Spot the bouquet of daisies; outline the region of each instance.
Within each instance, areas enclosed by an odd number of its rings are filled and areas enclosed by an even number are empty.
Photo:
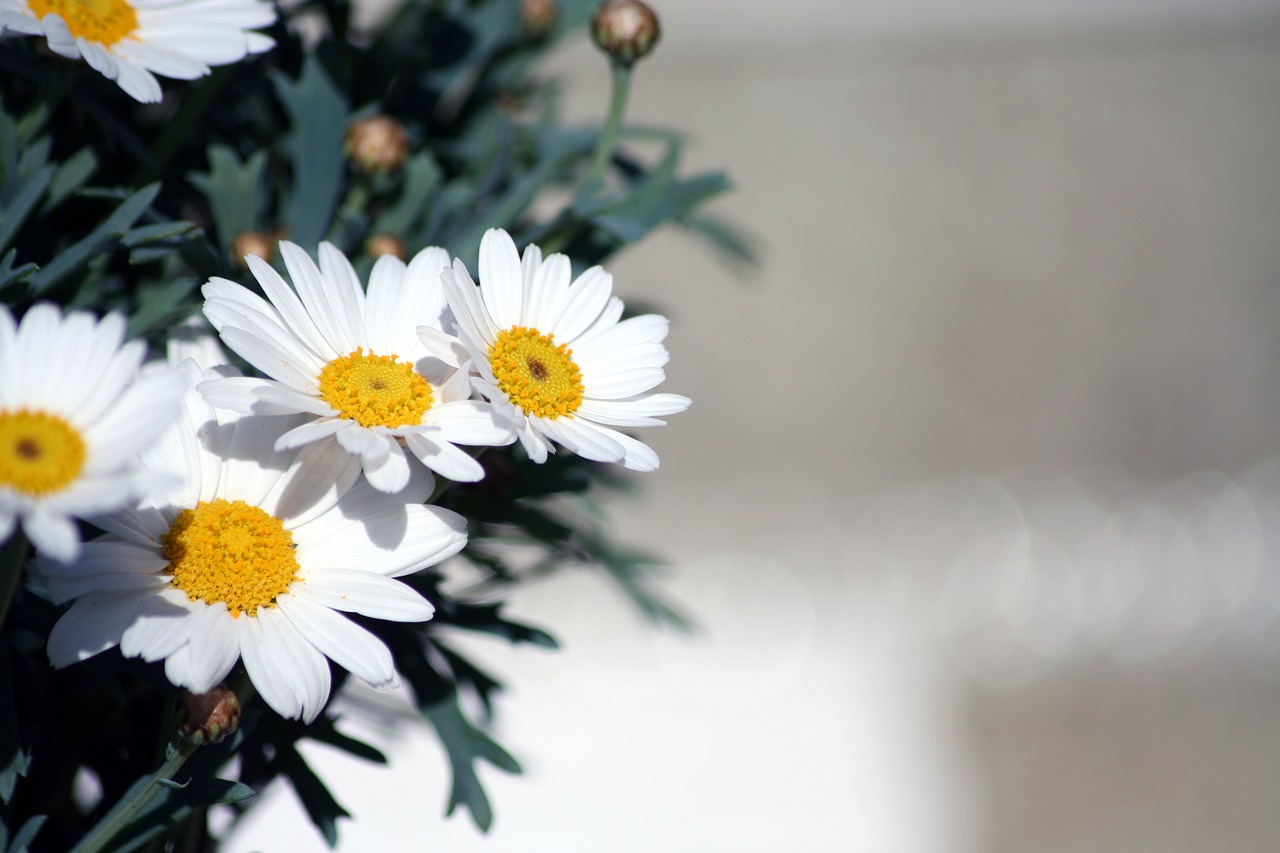
[[[212,850],[211,806],[242,814],[271,779],[286,778],[330,844],[345,811],[297,750],[309,738],[378,761],[378,750],[334,729],[330,702],[350,681],[384,691],[405,683],[418,721],[439,731],[454,784],[447,812],[463,804],[482,829],[492,814],[474,767],[482,759],[514,773],[520,765],[484,731],[498,682],[445,640],[441,625],[554,648],[552,633],[504,618],[503,596],[529,579],[575,565],[605,571],[654,620],[681,623],[650,585],[651,558],[611,540],[594,507],[629,471],[654,471],[659,457],[633,434],[687,408],[689,399],[663,390],[667,319],[624,306],[602,261],[661,225],[676,222],[741,257],[743,242],[699,208],[727,187],[721,174],[681,177],[679,136],[623,127],[632,66],[655,45],[659,22],[643,2],[460,0],[404,3],[358,26],[344,0],[305,0],[282,10],[263,0],[0,0],[0,800],[0,850]],[[600,127],[569,127],[558,118],[555,88],[536,78],[534,63],[557,39],[590,33],[609,59],[614,95]],[[77,796],[75,780],[89,774],[102,791],[97,803]]]

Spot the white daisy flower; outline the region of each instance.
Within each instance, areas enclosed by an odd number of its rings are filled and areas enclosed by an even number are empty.
[[[367,296],[350,262],[331,244],[321,243],[319,268],[298,246],[282,241],[279,249],[297,292],[267,263],[250,254],[246,261],[266,294],[266,301],[234,282],[214,277],[203,287],[205,313],[227,346],[268,377],[209,380],[199,388],[211,404],[244,413],[271,415],[307,413],[312,419],[280,436],[276,446],[281,450],[332,439],[361,459],[365,475],[374,487],[385,492],[399,491],[411,477],[405,447],[435,472],[456,481],[477,481],[484,476],[480,463],[456,445],[504,445],[514,441],[513,425],[498,418],[490,404],[472,399],[467,370],[460,362],[461,344],[441,330],[451,322],[439,278],[449,259],[444,250],[434,247],[423,250],[407,266],[394,256],[381,256],[373,267]],[[430,352],[416,330],[424,323],[432,329]]]
[[[508,233],[491,228],[482,239],[479,256],[480,287],[476,286],[460,260],[442,275],[448,302],[456,318],[458,333],[481,377],[473,383],[479,392],[518,424],[518,437],[532,460],[544,463],[555,441],[587,459],[621,464],[632,470],[651,471],[659,466],[658,456],[646,445],[614,429],[662,425],[660,417],[684,411],[692,401],[680,395],[649,392],[663,380],[668,354],[662,343],[668,331],[668,320],[660,315],[643,315],[620,321],[624,303],[611,295],[612,277],[600,267],[591,267],[570,284],[570,261],[559,253],[543,260],[539,247],[528,245],[522,261]]]
[[[81,541],[73,518],[87,518],[128,506],[153,487],[165,484],[133,464],[136,453],[157,441],[179,414],[183,387],[181,376],[171,370],[138,378],[145,347],[141,341],[123,343],[125,319],[114,313],[99,320],[80,310],[63,316],[55,306],[43,303],[31,307],[17,326],[9,310],[0,305],[0,543],[9,537],[19,520],[27,537],[44,556],[64,562],[76,558]]]
[[[199,694],[221,682],[241,658],[251,682],[267,704],[283,716],[311,721],[326,704],[331,686],[327,657],[376,688],[389,689],[397,683],[391,653],[376,636],[340,615],[346,611],[386,620],[413,622],[431,618],[433,606],[397,578],[436,563],[459,551],[466,542],[465,521],[455,513],[379,493],[359,480],[359,462],[335,445],[310,447],[299,454],[274,452],[275,439],[296,419],[248,417],[213,410],[193,389],[202,374],[192,361],[183,366],[189,387],[184,416],[143,461],[152,470],[182,474],[181,487],[98,521],[108,535],[85,543],[81,559],[65,567],[41,561],[39,567],[55,603],[75,602],[50,633],[47,652],[54,666],[63,667],[118,645],[123,655],[163,662],[170,682]],[[408,500],[423,501],[429,494],[425,476],[419,476],[403,493]]]
[[[262,0],[0,0],[0,30],[45,37],[51,51],[70,59],[81,58],[139,102],[158,102],[162,91],[153,73],[177,79],[193,79],[209,74],[211,66],[235,63],[249,54],[262,53],[274,47],[273,39],[250,30],[271,25],[276,17],[273,5]]]

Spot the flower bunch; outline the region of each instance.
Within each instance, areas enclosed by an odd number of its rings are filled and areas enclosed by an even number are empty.
[[[343,810],[296,750],[308,738],[376,755],[372,747],[335,733],[328,707],[352,676],[377,691],[407,683],[414,716],[439,730],[455,774],[453,799],[486,828],[492,813],[471,767],[482,758],[516,773],[520,767],[465,711],[459,693],[490,703],[498,683],[450,645],[440,625],[554,647],[548,632],[505,619],[502,601],[528,577],[583,562],[604,569],[653,618],[679,622],[644,579],[650,558],[614,543],[597,520],[564,514],[555,500],[568,494],[593,503],[622,470],[655,471],[659,456],[633,434],[689,407],[688,398],[663,391],[668,321],[658,314],[629,315],[601,261],[663,222],[680,222],[741,253],[732,233],[696,209],[726,185],[719,176],[678,177],[678,138],[653,166],[618,145],[633,52],[612,58],[616,98],[598,134],[562,127],[547,109],[555,93],[532,82],[527,67],[556,37],[585,33],[592,3],[568,4],[535,20],[494,0],[465,4],[406,4],[378,28],[355,34],[347,3],[316,0],[326,32],[317,38],[264,0],[0,0],[0,255],[0,642],[0,838],[94,851],[164,836],[213,842],[203,809],[222,803],[243,814],[253,790],[280,776],[292,782],[316,827],[332,842]],[[68,771],[99,779],[104,807],[72,800]],[[531,212],[543,189],[571,190],[572,201],[549,217]],[[542,559],[528,572],[508,557],[509,543],[537,548]]]

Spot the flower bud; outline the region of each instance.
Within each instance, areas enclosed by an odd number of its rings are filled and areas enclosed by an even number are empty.
[[[547,34],[553,26],[558,15],[558,8],[555,0],[521,0],[521,18],[526,33],[533,38],[539,38]]]
[[[233,239],[231,246],[231,254],[236,264],[242,269],[246,269],[245,256],[252,254],[267,261],[271,260],[275,245],[275,240],[269,235],[255,231],[246,231],[238,233]]]
[[[385,234],[378,234],[370,237],[365,244],[365,249],[368,255],[376,259],[384,255],[391,255],[402,260],[407,257],[407,248],[402,240],[393,235]]]
[[[217,744],[235,731],[240,720],[241,706],[234,692],[223,685],[219,685],[207,693],[199,694],[184,692],[180,700],[179,717],[179,732],[196,745]]]
[[[349,126],[344,139],[344,149],[348,157],[357,168],[368,174],[384,174],[397,170],[403,165],[409,154],[408,136],[403,126],[391,116],[376,115],[355,121]]]
[[[592,20],[591,27],[592,36],[597,46],[623,65],[630,65],[650,52],[660,38],[660,26],[656,13],[646,4],[640,0],[607,0],[597,10]]]

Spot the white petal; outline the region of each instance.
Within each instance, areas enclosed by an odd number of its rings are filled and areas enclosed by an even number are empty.
[[[354,269],[344,254],[329,242],[321,242],[318,253],[321,271],[328,286],[327,290],[337,321],[353,351],[357,345],[369,346],[364,336],[365,292]]]
[[[658,426],[666,423],[658,417],[682,412],[687,409],[692,401],[680,395],[660,393],[613,401],[585,399],[574,415],[598,423],[625,427]]]
[[[303,638],[286,616],[274,608],[261,608],[255,620],[261,624],[264,656],[285,679],[298,701],[299,715],[303,721],[309,723],[320,713],[330,694],[331,680],[329,665],[323,654]]]
[[[354,351],[358,342],[353,337],[342,303],[336,294],[332,294],[322,273],[306,252],[293,243],[282,241],[279,245],[280,252],[302,303],[325,339],[338,353],[344,355]]]
[[[392,343],[395,337],[393,330],[404,318],[398,317],[401,283],[406,268],[404,262],[392,255],[382,255],[375,263],[370,274],[364,321],[364,339],[374,353],[385,354],[396,352]]]
[[[660,384],[665,378],[664,370],[653,368],[637,368],[616,372],[600,378],[595,378],[589,386],[584,383],[587,396],[595,399],[614,400],[641,395]]]
[[[139,657],[149,662],[157,661],[171,654],[188,641],[195,611],[204,606],[201,602],[187,602],[185,593],[171,588],[168,592],[155,595],[142,604],[135,613],[132,623],[123,633],[120,642],[121,653],[127,657]]]
[[[219,602],[202,608],[193,617],[190,639],[187,646],[187,678],[181,685],[195,693],[206,693],[225,679],[241,656],[237,633],[225,604]]]
[[[312,574],[302,581],[295,582],[292,588],[293,593],[315,604],[336,610],[359,613],[370,617],[402,622],[416,622],[428,620],[434,612],[433,606],[423,597],[405,584],[390,578],[364,571],[334,569]]]
[[[477,446],[506,446],[515,440],[515,424],[502,416],[492,404],[479,401],[459,400],[434,406],[428,413],[427,423],[440,427],[439,437],[449,442]]]
[[[476,482],[484,478],[484,469],[475,458],[446,441],[435,441],[423,435],[409,435],[405,440],[409,448],[420,461],[441,475],[457,482]]]
[[[343,571],[357,568],[366,572],[393,577],[410,573],[435,564],[460,551],[467,541],[465,520],[458,514],[443,508],[401,503],[385,497],[379,501],[370,500],[365,511],[343,517],[327,516],[294,530],[298,561],[306,578],[313,578],[316,572]]]
[[[277,342],[267,343],[255,334],[235,327],[228,327],[220,333],[224,344],[243,358],[259,371],[306,394],[319,394],[318,376],[324,365],[310,357],[305,359],[287,354],[281,349]]]
[[[327,420],[311,421],[300,425],[280,435],[274,446],[277,451],[282,451],[301,448],[306,445],[333,437],[340,431],[347,429],[349,423],[343,419],[335,417]]]
[[[338,446],[336,442],[330,440],[309,445],[300,452],[288,471],[275,482],[270,491],[258,504],[263,510],[283,521],[287,530],[303,524],[309,520],[332,509],[355,482],[360,473],[360,461]]]
[[[518,428],[517,435],[521,445],[532,462],[538,464],[544,464],[549,454],[555,452],[553,448],[530,423],[526,423]]]
[[[456,259],[453,267],[442,272],[441,279],[450,308],[457,322],[459,335],[470,349],[476,349],[476,359],[484,357],[483,348],[493,341],[497,334],[498,329],[481,299],[479,288],[475,285],[462,262]]]
[[[383,458],[390,451],[386,444],[387,437],[367,428],[361,426],[354,421],[344,419],[341,421],[343,428],[334,434],[339,443],[349,452],[362,457],[366,462]]]
[[[599,267],[594,267],[581,274],[569,288],[569,302],[553,330],[553,337],[559,342],[572,344],[576,337],[583,333],[597,320],[609,301],[612,288],[612,276]]]
[[[231,500],[241,500],[255,506],[266,497],[295,460],[293,451],[277,452],[274,448],[279,436],[298,424],[300,417],[264,416],[246,416],[236,420],[223,467],[219,496]]]
[[[59,668],[87,659],[119,644],[123,632],[130,625],[137,609],[154,595],[150,590],[125,593],[91,593],[77,600],[58,621],[50,633],[47,646],[48,657],[55,668]]]
[[[80,538],[76,526],[68,517],[51,513],[41,507],[37,507],[23,516],[22,523],[24,532],[29,540],[42,555],[63,563],[70,562],[78,556],[80,549]]]
[[[398,684],[392,656],[385,644],[371,633],[330,609],[294,595],[280,596],[277,607],[289,620],[301,636],[336,663],[378,690],[391,689]]]
[[[303,412],[319,416],[334,415],[334,410],[317,397],[303,393],[275,380],[240,377],[209,380],[201,383],[197,390],[210,405],[247,414],[270,415],[283,415]]]
[[[393,493],[400,491],[408,484],[410,475],[410,464],[402,447],[394,438],[385,437],[382,442],[387,451],[383,457],[371,459],[367,456],[363,458],[363,469],[366,477],[372,486],[382,492]]]
[[[519,254],[511,237],[503,229],[490,229],[483,235],[479,252],[479,273],[482,297],[489,314],[499,329],[518,325],[521,321],[523,296],[523,276]]]
[[[459,367],[468,357],[468,353],[461,340],[454,336],[428,325],[421,325],[416,327],[416,331],[419,341],[431,355],[452,367]]]
[[[541,264],[531,278],[526,278],[527,291],[521,324],[530,327],[549,331],[554,329],[568,302],[571,267],[569,259],[561,254],[554,254]]]
[[[602,462],[619,463],[624,459],[625,451],[621,444],[605,433],[605,428],[591,425],[572,418],[540,419],[538,424],[545,434],[582,457]]]

